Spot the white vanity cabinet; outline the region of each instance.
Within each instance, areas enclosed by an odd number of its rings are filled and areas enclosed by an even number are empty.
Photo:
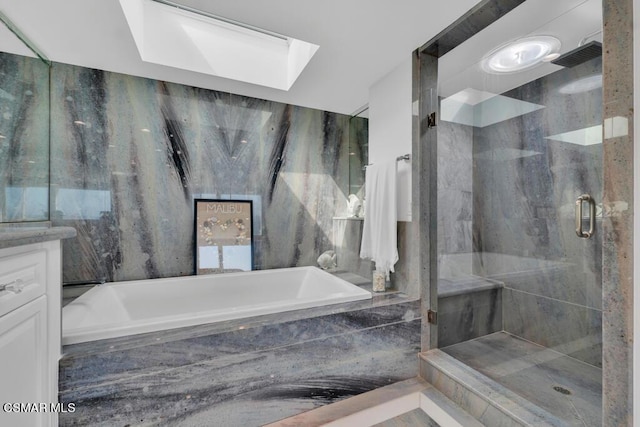
[[[61,356],[61,243],[59,239],[75,235],[75,230],[67,228],[66,235],[56,240],[45,240],[58,235],[50,232],[34,243],[37,239],[24,237],[11,242],[29,242],[18,246],[0,247],[0,426],[58,426],[58,414],[55,407],[58,401],[58,363]],[[0,245],[3,237],[4,232],[0,232]]]
[[[2,384],[0,388],[0,402],[3,406],[10,405],[11,412],[6,412],[3,407],[0,417],[0,424],[8,426],[52,426],[52,418],[50,413],[44,412],[14,412],[13,404],[50,401],[49,393],[51,380],[49,371],[50,367],[47,359],[46,308],[46,296],[42,295],[35,300],[5,315],[0,318],[0,363],[4,368],[2,372]]]

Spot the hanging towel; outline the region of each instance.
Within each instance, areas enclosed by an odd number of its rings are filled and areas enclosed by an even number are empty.
[[[360,258],[369,258],[375,263],[376,271],[383,273],[389,279],[389,272],[394,272],[394,264],[398,261],[397,240],[397,192],[396,188],[397,162],[393,161],[372,164],[367,167],[365,177],[365,194],[366,200],[362,239],[360,253]]]

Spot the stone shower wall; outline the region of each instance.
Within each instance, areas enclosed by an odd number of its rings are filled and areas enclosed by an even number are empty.
[[[439,262],[442,262],[442,255],[465,253],[472,252],[472,225],[473,203],[472,197],[473,183],[473,143],[474,127],[445,121],[440,121],[438,127],[438,181],[437,185],[438,191],[438,246]]]
[[[509,254],[529,259],[558,261],[562,263],[549,270],[543,260],[535,271],[515,271],[503,280],[503,317],[505,330],[539,344],[550,347],[596,366],[602,366],[602,309],[601,264],[603,231],[600,213],[596,223],[596,234],[590,239],[577,238],[575,231],[575,201],[582,193],[591,193],[601,207],[603,182],[602,144],[582,145],[558,141],[546,137],[602,124],[602,89],[572,94],[562,93],[559,89],[570,82],[602,72],[602,61],[598,58],[572,68],[566,68],[507,92],[505,96],[544,106],[537,111],[482,128],[474,128],[473,207],[473,238],[474,252]],[[483,276],[502,267],[496,265],[474,265],[474,273]]]
[[[51,218],[54,225],[68,225],[78,229],[78,238],[65,242],[64,282],[80,282],[94,280],[117,281],[188,275],[193,273],[193,198],[251,199],[254,203],[254,263],[257,270],[315,264],[320,253],[332,248],[332,217],[345,213],[348,184],[349,143],[349,116],[109,72],[55,63],[52,70],[51,152]]]

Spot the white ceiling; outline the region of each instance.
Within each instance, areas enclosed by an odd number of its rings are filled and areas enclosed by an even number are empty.
[[[412,51],[427,41],[476,4],[480,0],[460,0],[445,2],[438,0],[315,0],[173,0],[188,6],[319,45],[320,49],[289,91],[278,90],[188,71],[142,62],[117,0],[0,0],[0,8],[43,53],[54,61],[168,81],[351,115],[367,103],[369,87],[407,58]]]

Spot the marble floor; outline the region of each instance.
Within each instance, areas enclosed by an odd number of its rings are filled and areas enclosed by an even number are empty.
[[[602,422],[602,371],[598,368],[544,347],[535,344],[504,332],[498,332],[483,337],[446,347],[441,350],[506,387],[514,392],[566,422],[570,426],[600,426]]]

